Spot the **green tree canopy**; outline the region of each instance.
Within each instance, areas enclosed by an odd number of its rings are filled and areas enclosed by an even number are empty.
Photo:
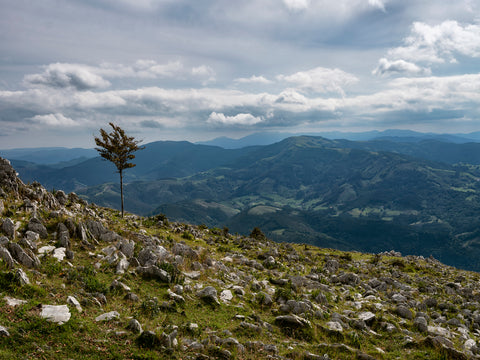
[[[112,127],[113,131],[109,133],[103,129],[100,129],[100,133],[101,137],[95,137],[95,142],[98,147],[96,149],[102,158],[111,162],[115,165],[120,176],[121,202],[121,212],[123,218],[124,212],[123,185],[123,170],[137,166],[136,164],[129,162],[136,157],[133,153],[144,148],[137,145],[142,141],[126,135],[124,130],[118,126],[110,122],[109,125]]]

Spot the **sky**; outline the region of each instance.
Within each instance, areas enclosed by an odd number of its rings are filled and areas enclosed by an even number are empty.
[[[93,138],[101,127],[109,131],[109,122],[115,123],[145,143],[160,140],[202,141],[221,136],[237,138],[256,132],[273,131],[300,133],[336,131],[354,132],[390,129],[409,129],[422,132],[461,133],[480,131],[480,0],[117,0],[0,0],[0,148],[67,146],[72,147],[94,147]]]

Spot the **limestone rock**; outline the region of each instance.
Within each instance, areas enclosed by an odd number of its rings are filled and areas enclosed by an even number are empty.
[[[0,327],[0,336],[7,337],[11,336],[10,335],[8,331],[5,327],[1,326]]]
[[[10,253],[7,249],[2,246],[0,246],[0,258],[4,261],[8,268],[13,268],[15,264],[14,260]]]
[[[15,279],[22,285],[30,284],[30,281],[27,275],[23,270],[19,268],[19,269],[16,270],[15,275]]]
[[[220,300],[225,303],[227,303],[233,299],[233,295],[231,291],[229,290],[223,290],[220,294]]]
[[[217,296],[217,291],[214,287],[210,286],[208,286],[198,292],[197,296],[203,300],[208,303],[215,304],[219,304],[219,302]]]
[[[18,299],[7,296],[4,297],[4,298],[7,303],[8,306],[12,306],[13,307],[22,305],[27,303],[27,301],[25,300]]]
[[[277,316],[275,319],[275,324],[281,327],[290,328],[294,329],[311,327],[311,325],[310,321],[296,315],[283,315],[281,316]]]
[[[151,266],[146,266],[142,267],[142,266],[136,268],[137,273],[145,277],[148,277],[153,278],[162,282],[168,283],[172,280],[170,276],[165,270],[161,269],[154,265],[149,265]]]
[[[73,296],[68,296],[67,299],[67,303],[70,304],[76,308],[79,313],[82,313],[83,310],[78,300]]]
[[[65,323],[70,319],[71,315],[67,305],[42,305],[42,310],[40,316],[44,318],[48,321],[57,323],[57,324],[61,325]]]
[[[34,217],[32,217],[29,222],[27,226],[27,230],[37,233],[42,238],[47,238],[48,234],[47,230],[46,228],[38,218]]]
[[[119,313],[115,311],[110,311],[112,312],[105,313],[96,317],[95,320],[96,321],[98,322],[103,321],[110,321],[114,319],[116,319],[120,317],[120,315]]]
[[[142,327],[138,320],[134,319],[131,319],[128,324],[127,327],[127,329],[132,331],[134,333],[141,334],[143,331]]]
[[[3,220],[2,224],[1,229],[6,236],[11,239],[14,239],[15,237],[15,226],[13,222],[10,218],[7,218]]]

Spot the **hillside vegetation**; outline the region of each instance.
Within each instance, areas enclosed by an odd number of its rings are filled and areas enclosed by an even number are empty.
[[[257,229],[251,233],[255,238],[229,234],[228,230],[170,222],[164,216],[144,217],[129,215],[121,219],[118,211],[89,204],[72,193],[67,196],[63,191],[48,192],[40,184],[24,185],[7,162],[0,158],[0,213],[1,217],[0,260],[0,358],[39,359],[294,359],[459,359],[478,358],[480,329],[480,274],[447,267],[434,259],[415,256],[402,257],[396,251],[380,254],[345,252],[303,244],[273,243]]]

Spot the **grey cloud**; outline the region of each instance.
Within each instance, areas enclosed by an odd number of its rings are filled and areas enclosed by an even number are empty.
[[[143,120],[139,122],[139,124],[142,128],[153,129],[160,129],[165,127],[164,125],[157,121],[153,120]]]
[[[43,73],[37,74],[26,75],[24,79],[25,83],[31,85],[40,85],[55,88],[73,88],[79,90],[86,90],[100,88],[104,88],[110,86],[109,82],[98,75],[89,67],[84,65],[74,64],[55,63],[48,65]]]

